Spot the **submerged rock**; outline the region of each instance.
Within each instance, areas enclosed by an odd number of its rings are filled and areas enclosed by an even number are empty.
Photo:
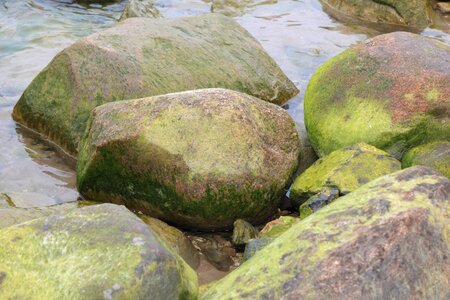
[[[402,167],[405,168],[416,165],[428,166],[440,172],[447,177],[450,178],[450,142],[446,141],[439,141],[437,142],[431,143],[419,146],[411,149],[403,156],[402,161]]]
[[[446,299],[450,293],[448,281],[450,277],[450,181],[428,167],[413,167],[380,178],[337,200],[295,225],[284,234],[257,253],[250,260],[222,279],[213,284],[202,295],[201,299],[409,299],[418,297],[422,299]]]
[[[294,123],[288,114],[280,107],[239,92],[221,89],[206,89],[107,104],[94,110],[87,134],[81,146],[77,169],[77,185],[80,193],[88,199],[107,202],[122,203],[133,209],[184,227],[207,230],[230,227],[236,219],[241,218],[258,223],[274,213],[298,164],[299,150],[299,140]]]
[[[129,18],[112,28],[89,36],[78,41],[58,54],[27,88],[14,108],[13,116],[16,121],[39,132],[72,154],[76,154],[79,142],[86,128],[88,118],[93,108],[107,102],[145,97],[195,89],[215,87],[226,88],[243,92],[273,103],[282,104],[298,93],[298,90],[256,40],[234,20],[219,14],[209,14],[203,16],[169,19]]]
[[[339,196],[339,189],[335,187],[324,187],[319,193],[311,197],[299,207],[300,218],[303,219],[322,208],[338,198]]]
[[[430,19],[428,13],[430,6],[429,0],[344,0],[320,0],[325,6],[325,10],[330,12],[334,16],[340,18],[341,14],[346,17],[351,17],[356,18],[365,22],[383,23],[393,25],[411,26],[413,27],[424,28],[430,23]]]
[[[392,173],[401,169],[400,162],[383,151],[369,145],[361,143],[345,148],[337,150],[322,158],[317,161],[296,179],[290,191],[290,197],[296,206],[302,204],[311,197],[321,192],[324,187],[335,187],[339,189],[340,194],[346,194],[356,189],[366,183],[379,177]]]
[[[337,149],[363,142],[384,150],[400,159],[406,150],[418,145],[439,140],[446,140],[450,133],[449,109],[450,105],[450,59],[450,47],[434,40],[411,33],[395,32],[367,40],[345,51],[319,67],[310,81],[306,92],[304,105],[306,125],[311,142],[319,156],[323,156]]]
[[[185,236],[183,232],[174,227],[169,225],[162,221],[145,215],[138,215],[158,236],[165,245],[172,250],[181,257],[194,269],[198,267],[200,263],[199,253],[192,244],[190,240]]]
[[[215,13],[219,13],[223,14],[227,16],[239,16],[243,14],[245,8],[254,6],[258,5],[269,4],[273,4],[278,2],[278,0],[212,0],[212,4],[211,11]]]
[[[242,246],[246,244],[250,240],[254,238],[258,237],[258,231],[249,223],[244,220],[238,219],[233,224],[233,228],[232,241],[234,245],[238,246]]]
[[[120,21],[122,21],[129,18],[137,17],[141,17],[156,18],[160,17],[159,11],[157,9],[153,4],[154,0],[129,0],[126,6],[120,19]]]
[[[2,276],[0,282],[0,298],[5,299],[178,299],[195,299],[197,295],[197,279],[193,270],[178,257],[166,249],[144,223],[122,206],[103,204],[79,209],[73,212],[38,219],[0,230],[0,268]]]

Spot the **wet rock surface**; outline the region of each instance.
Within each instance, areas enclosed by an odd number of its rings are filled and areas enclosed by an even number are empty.
[[[42,134],[70,153],[76,155],[79,142],[86,128],[88,118],[92,109],[103,103],[127,99],[133,99],[202,88],[217,87],[240,91],[277,104],[282,104],[298,93],[297,89],[255,39],[234,20],[219,14],[209,14],[204,16],[170,19],[131,18],[109,29],[89,36],[78,41],[58,54],[42,72],[29,85],[14,108],[13,116],[16,121]]]
[[[64,214],[58,214],[41,218],[14,226],[7,227],[0,230],[0,271],[2,275],[0,297],[6,299],[20,298],[47,299],[67,299],[71,298],[82,299],[141,299],[145,298],[160,299],[175,299],[180,298],[193,299],[197,298],[197,279],[195,273],[183,260],[166,249],[152,231],[140,220],[124,207],[111,204],[103,204],[83,208]]]
[[[122,21],[129,18],[138,17],[156,18],[160,17],[159,11],[157,9],[153,4],[154,0],[129,0],[127,5],[124,10],[122,16],[120,17],[120,21]]]
[[[256,299],[343,298],[348,299],[417,298],[445,299],[450,293],[448,282],[450,271],[450,242],[448,238],[450,230],[450,181],[432,169],[425,167],[412,167],[377,179],[349,194],[340,198],[297,224],[280,237],[268,245],[236,270],[212,285],[202,295],[202,299]]]
[[[304,106],[306,127],[313,146],[319,156],[323,156],[337,149],[362,142],[372,145],[388,152],[398,159],[410,148],[418,145],[440,140],[446,140],[450,131],[449,113],[450,101],[450,87],[448,83],[450,79],[450,62],[448,58],[450,54],[450,47],[433,40],[415,34],[403,32],[394,32],[367,40],[345,51],[319,67],[311,79],[306,92]]]
[[[229,228],[237,218],[241,218],[256,223],[264,221],[274,213],[298,165],[299,154],[299,140],[293,121],[283,109],[277,106],[244,94],[224,89],[206,89],[107,104],[94,110],[88,133],[82,145],[78,162],[78,189],[87,199],[124,204],[132,209],[187,228],[206,230]]]

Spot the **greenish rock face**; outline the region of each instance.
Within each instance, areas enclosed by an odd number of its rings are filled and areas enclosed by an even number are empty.
[[[259,251],[275,240],[275,238],[267,237],[263,237],[265,238],[256,238],[248,241],[248,242],[245,247],[244,254],[242,259],[242,263],[248,260],[252,257]]]
[[[239,218],[252,222],[260,222],[275,212],[276,208],[298,165],[299,153],[299,140],[294,123],[288,114],[280,107],[239,92],[221,89],[205,89],[128,101],[123,101],[107,104],[95,109],[84,140],[81,145],[77,169],[77,185],[80,192],[87,199],[124,204],[130,208],[184,227],[209,230],[229,227]]]
[[[0,229],[0,298],[7,299],[197,299],[197,278],[193,270],[181,259],[167,250],[155,235],[146,225],[124,207],[108,204],[80,208],[67,214],[55,215]]]
[[[300,219],[295,217],[289,216],[282,216],[266,224],[262,230],[260,231],[259,236],[262,238],[276,238],[292,227],[294,225],[300,221]]]
[[[242,15],[247,7],[251,7],[259,5],[272,4],[277,3],[279,0],[212,0],[212,4],[211,11],[215,13],[220,13],[227,16],[238,16]]]
[[[324,7],[330,14],[338,18],[353,17],[365,22],[382,23],[393,25],[409,26],[419,28],[424,28],[430,24],[429,11],[431,8],[430,4],[428,0],[321,0]]]
[[[446,141],[439,141],[437,142],[431,143],[419,146],[411,149],[403,156],[402,161],[402,167],[405,168],[410,167],[416,165],[421,165],[430,167],[440,172],[447,177],[450,178],[450,142]]]
[[[122,21],[126,19],[136,17],[159,18],[160,16],[159,12],[153,4],[154,0],[129,0],[126,6],[120,19],[120,21]]]
[[[227,276],[218,281],[202,294],[201,299],[411,299],[418,295],[424,299],[447,299],[450,292],[448,281],[450,270],[450,181],[435,171],[427,167],[413,167],[380,178],[337,200],[301,221],[257,253],[253,257]]]
[[[249,223],[244,220],[238,219],[233,224],[233,228],[232,241],[234,245],[238,246],[242,246],[246,244],[250,240],[254,238],[258,237],[258,231]]]
[[[335,187],[339,189],[340,194],[346,194],[379,177],[392,173],[401,169],[401,165],[399,161],[392,157],[387,153],[372,146],[360,143],[353,146],[337,150],[322,158],[317,161],[296,179],[291,189],[290,197],[296,206],[302,204],[311,197],[321,192],[324,187]]]
[[[299,207],[300,219],[303,219],[327,205],[339,197],[339,189],[336,187],[324,187],[319,193],[311,197]]]
[[[309,82],[304,101],[305,122],[312,145],[320,157],[338,149],[362,142],[372,145],[388,152],[398,159],[411,147],[438,140],[446,140],[450,134],[450,123],[448,109],[450,105],[450,60],[450,47],[430,39],[415,34],[403,32],[395,32],[370,39],[345,51],[319,67]]]
[[[284,74],[275,62],[254,38],[234,20],[217,13],[194,17],[170,19],[130,18],[112,28],[89,36],[78,41],[58,54],[42,72],[29,85],[16,105],[12,117],[18,122],[42,134],[72,154],[77,154],[78,145],[85,130],[92,109],[104,103],[127,99],[133,99],[189,90],[217,87],[240,91],[255,96],[260,99],[277,104],[282,104],[298,93],[298,89]]]
[[[144,215],[138,215],[140,219],[144,221],[158,236],[162,242],[166,245],[168,249],[172,250],[178,255],[184,259],[194,270],[198,268],[200,263],[200,258],[199,253],[192,244],[190,240],[185,236],[183,232],[174,227],[171,226],[160,220]]]

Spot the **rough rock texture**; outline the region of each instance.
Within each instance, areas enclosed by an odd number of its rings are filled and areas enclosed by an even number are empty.
[[[82,208],[64,215],[55,215],[0,229],[0,299],[7,299],[180,299],[195,299],[197,295],[197,281],[196,274],[184,261],[167,250],[145,224],[124,207],[108,204]]]
[[[166,245],[168,249],[172,250],[178,255],[182,257],[193,269],[197,269],[200,263],[200,258],[199,253],[192,244],[190,240],[185,236],[183,232],[174,227],[171,226],[160,220],[144,215],[138,215],[158,236],[162,242]]]
[[[446,140],[450,134],[450,59],[450,47],[431,39],[410,33],[395,32],[370,39],[345,51],[320,66],[310,81],[306,92],[304,105],[306,125],[311,142],[319,156],[323,156],[337,149],[357,143],[364,142],[387,151],[399,159],[411,147],[437,140]]]
[[[223,14],[227,16],[241,16],[244,12],[245,8],[265,4],[273,4],[278,2],[278,0],[212,0],[212,4],[211,11],[215,13],[219,13]]]
[[[450,14],[450,3],[446,2],[440,2],[436,4],[436,9],[440,11],[441,13],[446,14]]]
[[[280,107],[239,92],[221,89],[205,89],[106,104],[94,110],[87,135],[81,146],[77,169],[77,185],[80,193],[88,199],[125,204],[129,207],[172,223],[191,228],[202,229],[214,229],[230,227],[238,217],[251,222],[262,221],[274,212],[298,164],[299,140],[294,123],[288,114]]]
[[[338,198],[339,196],[339,189],[336,187],[324,187],[319,193],[311,197],[299,207],[300,219],[303,219],[322,208]]]
[[[450,294],[450,181],[435,171],[427,167],[413,167],[380,178],[339,199],[300,222],[259,252],[247,262],[225,277],[214,284],[202,295],[202,299],[448,299]]]
[[[256,238],[249,241],[246,245],[244,253],[242,260],[244,262],[253,257],[256,253],[275,240],[275,238],[266,237],[264,238]]]
[[[321,0],[325,7],[325,10],[338,18],[342,15],[348,17],[355,17],[360,20],[367,22],[383,23],[395,25],[409,26],[421,28],[425,27],[430,23],[430,19],[428,13],[430,6],[429,0]]]
[[[392,173],[401,169],[400,162],[383,151],[369,145],[361,143],[345,148],[337,150],[322,158],[317,161],[296,179],[290,191],[290,197],[296,206],[303,203],[311,197],[321,192],[323,187],[337,187],[341,195],[346,194],[356,189],[366,183],[379,177]]]
[[[237,246],[242,246],[248,243],[248,241],[257,237],[258,237],[258,231],[249,223],[244,220],[238,219],[233,224],[233,226],[232,243]]]
[[[204,16],[170,19],[131,18],[110,29],[89,36],[78,41],[58,54],[52,61],[29,85],[16,105],[13,114],[15,121],[39,132],[71,153],[76,154],[78,144],[86,128],[86,122],[92,109],[97,106],[107,102],[126,99],[132,99],[188,90],[217,87],[241,91],[267,101],[280,104],[285,102],[298,93],[298,89],[284,74],[275,62],[254,38],[234,20],[219,14],[209,14]]]
[[[289,216],[282,216],[272,221],[268,222],[260,232],[259,235],[262,238],[275,238],[279,236],[289,229],[294,225],[300,221],[300,219],[295,217]]]
[[[160,17],[159,11],[155,8],[153,4],[153,0],[129,0],[126,7],[125,8],[120,19],[120,21],[122,21],[129,18],[137,17],[141,17],[156,18]]]
[[[402,167],[405,168],[416,165],[428,166],[440,172],[447,177],[450,178],[450,142],[446,141],[440,141],[419,146],[414,148],[410,150],[403,156],[402,161]]]

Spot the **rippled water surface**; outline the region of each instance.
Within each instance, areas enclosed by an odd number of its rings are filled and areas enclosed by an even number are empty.
[[[17,206],[26,207],[49,205],[77,200],[78,194],[75,189],[75,173],[72,165],[58,156],[50,146],[19,127],[10,117],[14,105],[27,85],[52,58],[58,52],[79,38],[112,26],[116,23],[126,1],[106,6],[92,5],[88,7],[69,3],[65,0],[0,0],[0,193],[8,193]],[[301,93],[289,102],[288,111],[299,124],[303,124],[302,100],[309,78],[320,64],[361,40],[382,33],[378,30],[358,25],[345,25],[331,18],[324,12],[318,0],[279,0],[277,4],[260,5],[246,9],[245,14],[235,19],[258,39],[262,45],[300,89]],[[155,0],[156,5],[164,17],[171,18],[209,13],[211,4],[207,1],[195,0]],[[425,29],[421,34],[435,38],[450,45],[450,35],[446,26]]]

